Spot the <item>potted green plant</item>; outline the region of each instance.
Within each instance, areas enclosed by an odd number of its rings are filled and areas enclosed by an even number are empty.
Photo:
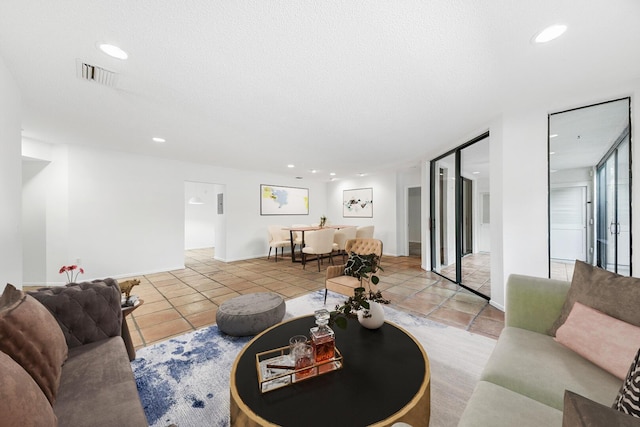
[[[350,297],[340,305],[336,305],[335,310],[331,312],[331,322],[342,329],[346,327],[348,318],[358,318],[365,325],[362,320],[372,317],[372,305],[383,304],[388,304],[391,302],[383,297],[380,291],[374,292],[369,288],[368,291],[363,285],[354,289],[354,295]],[[379,264],[380,257],[375,254],[359,255],[352,252],[345,266],[345,275],[350,275],[359,279],[361,284],[365,280],[375,285],[379,284],[379,277],[373,273],[384,270]],[[383,316],[382,308],[375,310],[376,314]]]
[[[354,288],[354,295],[350,297],[340,305],[336,305],[335,309],[330,314],[330,324],[334,324],[342,329],[347,328],[347,318],[370,318],[372,315],[370,311],[372,303],[383,304],[388,304],[391,302],[383,297],[380,291],[374,292],[370,290],[368,291],[363,287]]]

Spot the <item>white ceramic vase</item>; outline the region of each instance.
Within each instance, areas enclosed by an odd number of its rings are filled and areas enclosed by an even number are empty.
[[[371,329],[378,329],[383,325],[384,321],[384,311],[382,305],[376,302],[369,301],[370,306],[370,310],[362,310],[358,311],[358,319],[361,325],[366,328]],[[372,316],[365,317],[366,311]]]

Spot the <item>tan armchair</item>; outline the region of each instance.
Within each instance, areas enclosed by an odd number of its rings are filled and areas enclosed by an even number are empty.
[[[328,266],[326,273],[325,286],[325,302],[326,304],[327,291],[330,290],[344,295],[351,296],[355,288],[363,286],[363,280],[355,277],[344,275],[345,264],[337,266]],[[383,247],[382,241],[377,239],[365,238],[363,239],[357,238],[346,241],[345,250],[349,254],[353,252],[360,255],[366,255],[374,253],[381,259]],[[377,293],[377,286],[367,281],[368,288],[372,291]]]

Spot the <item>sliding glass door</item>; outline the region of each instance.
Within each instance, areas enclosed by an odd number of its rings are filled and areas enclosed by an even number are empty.
[[[631,275],[631,165],[630,160],[631,144],[630,97],[601,103],[549,115],[549,274],[551,278],[571,281],[575,262],[579,260],[624,275]]]
[[[485,298],[490,299],[490,263],[489,202],[490,198],[489,181],[489,138],[487,133],[478,137],[442,156],[431,161],[431,258],[432,271]]]
[[[631,275],[631,253],[629,187],[629,145],[628,136],[618,145],[612,151],[602,164],[598,166],[597,189],[599,194],[598,201],[598,224],[597,237],[598,247],[597,266],[619,274],[626,275]]]

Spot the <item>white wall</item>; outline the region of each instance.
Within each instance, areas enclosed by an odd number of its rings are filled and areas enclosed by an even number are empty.
[[[6,283],[13,283],[17,288],[22,288],[22,268],[21,195],[22,168],[21,161],[21,98],[17,87],[2,58],[0,58],[0,240],[2,244],[0,248],[0,289],[4,289]]]
[[[495,280],[492,273],[492,296],[497,304],[504,305],[504,287],[499,285],[505,282],[509,275],[515,273],[548,278],[548,219],[547,112],[541,108],[532,110],[516,111],[503,115],[502,128],[502,164],[491,165],[491,175],[496,168],[502,168],[502,238],[501,242],[503,263],[503,270],[496,275],[500,280]],[[492,191],[492,204],[495,199]],[[492,137],[492,146],[495,141]]]
[[[46,282],[47,258],[47,248],[46,239],[47,219],[46,214],[47,210],[46,198],[41,196],[46,193],[47,186],[45,169],[50,162],[33,160],[23,160],[22,185],[22,231],[23,254],[28,255],[23,257],[23,283],[36,284]]]
[[[386,173],[359,178],[337,180],[327,184],[326,211],[327,220],[334,224],[361,226],[370,225],[375,225],[374,237],[383,241],[383,254],[397,256],[397,214],[396,210],[397,204],[397,173]],[[373,187],[373,218],[343,218],[343,190]]]
[[[326,188],[323,182],[302,182],[291,177],[242,171],[78,146],[51,145],[51,163],[40,172],[47,181],[39,196],[46,201],[46,284],[63,284],[65,279],[57,273],[60,266],[78,262],[86,271],[82,279],[108,277],[124,277],[183,268],[185,239],[185,181],[198,182],[217,182],[224,195],[225,215],[216,215],[215,234],[216,246],[224,249],[215,253],[218,260],[229,261],[265,256],[268,251],[267,227],[270,223],[287,225],[297,222],[313,222],[326,212]],[[302,216],[260,216],[260,187],[261,183],[289,186],[306,187],[310,188],[310,214]],[[29,267],[33,263],[28,258],[24,265]],[[39,254],[24,254],[29,258]]]

